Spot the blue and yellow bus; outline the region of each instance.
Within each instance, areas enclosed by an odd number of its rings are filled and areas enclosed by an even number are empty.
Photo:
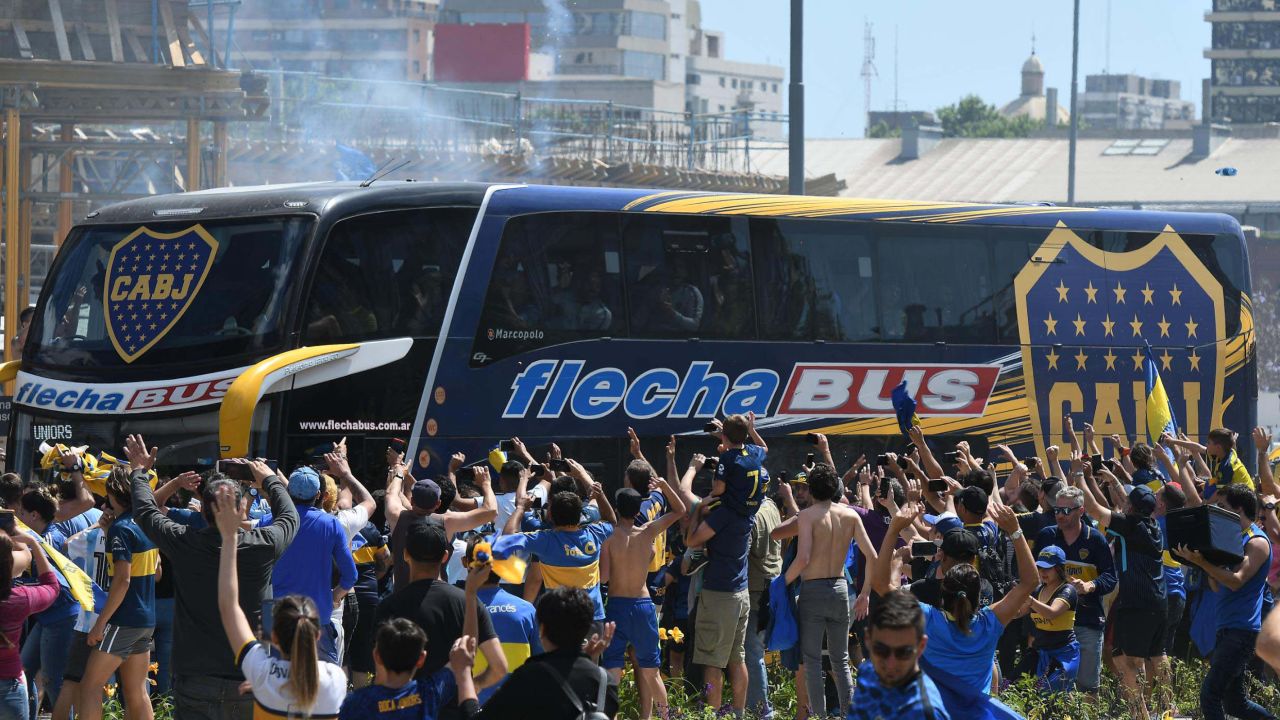
[[[1247,254],[1238,223],[1224,215],[1116,211],[1036,205],[999,205],[538,186],[380,182],[371,186],[331,183],[229,189],[140,199],[95,211],[69,234],[50,272],[22,356],[0,372],[14,387],[14,415],[8,440],[9,469],[31,472],[41,441],[114,448],[127,433],[142,432],[172,468],[209,465],[219,457],[252,455],[297,462],[344,435],[371,477],[378,477],[389,438],[406,438],[419,476],[435,473],[457,449],[479,458],[499,439],[519,436],[529,447],[559,442],[567,453],[612,473],[627,459],[626,428],[635,427],[651,459],[660,459],[668,435],[688,434],[684,449],[708,450],[701,428],[712,417],[753,410],[781,468],[809,453],[806,433],[829,433],[838,459],[903,444],[889,399],[891,388],[906,380],[926,430],[941,446],[967,439],[982,454],[999,442],[1026,456],[1063,442],[1063,417],[1093,424],[1099,436],[1145,437],[1143,358],[1149,345],[1184,430],[1194,438],[1221,424],[1245,432],[1255,423],[1256,375]]]

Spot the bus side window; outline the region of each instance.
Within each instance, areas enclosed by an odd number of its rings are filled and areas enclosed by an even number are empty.
[[[303,336],[308,343],[362,340],[405,336],[430,337],[438,334],[460,260],[476,210],[468,208],[435,208],[372,213],[341,220],[329,233],[306,305],[307,317]]]
[[[997,228],[993,230],[995,237],[993,244],[993,279],[994,285],[993,308],[998,342],[1006,344],[1020,344],[1020,335],[1017,312],[1017,295],[1014,284],[1017,276],[1030,261],[1041,243],[1043,233],[1011,228]]]
[[[488,289],[476,344],[479,353],[495,360],[530,348],[581,339],[624,336],[625,332],[616,216],[604,213],[541,213],[511,218],[506,224]]]
[[[632,333],[637,337],[755,339],[754,295],[746,219],[722,217],[636,214],[624,216],[622,223],[626,262],[626,276]]]
[[[772,340],[872,341],[878,339],[873,270],[872,246],[861,224],[846,222],[790,219],[776,220],[756,219],[751,224],[758,305],[762,338]]]
[[[878,227],[879,291],[883,340],[912,342],[992,343],[996,337],[996,322],[992,301],[995,292],[987,229],[982,227],[930,228],[925,233],[910,227]]]

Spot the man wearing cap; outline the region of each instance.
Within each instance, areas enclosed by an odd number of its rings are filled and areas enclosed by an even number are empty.
[[[297,594],[308,596],[316,603],[322,631],[319,646],[320,659],[339,664],[336,632],[330,621],[333,609],[355,585],[357,572],[345,531],[337,518],[326,513],[317,504],[321,488],[321,477],[312,467],[304,466],[293,471],[289,477],[288,493],[299,513],[299,526],[297,534],[274,568],[272,586],[273,597]],[[338,572],[338,585],[333,587],[332,576],[335,565]],[[264,625],[271,614],[264,611]]]
[[[1081,646],[1081,661],[1076,683],[1077,689],[1093,692],[1099,688],[1105,617],[1101,599],[1114,590],[1118,582],[1111,550],[1101,531],[1084,523],[1084,493],[1079,487],[1063,487],[1054,498],[1055,525],[1042,529],[1034,546],[1036,552],[1050,545],[1062,548],[1066,555],[1067,574],[1079,595],[1075,631]]]
[[[975,533],[964,527],[959,519],[953,515],[944,515],[937,518],[934,526],[942,536],[933,566],[925,577],[911,583],[909,589],[919,601],[938,608],[942,608],[942,579],[952,567],[965,563],[973,563],[981,546],[980,540]],[[979,607],[989,606],[993,600],[993,591],[989,581],[980,578],[980,589]]]
[[[406,477],[403,464],[394,467],[387,489],[385,500],[385,515],[387,523],[391,530],[391,542],[393,565],[393,577],[396,587],[402,587],[409,582],[409,568],[404,555],[406,534],[411,520],[420,517],[430,517],[443,524],[447,537],[476,528],[495,519],[497,512],[497,503],[491,485],[487,466],[479,465],[474,468],[473,483],[482,492],[483,504],[479,507],[465,511],[451,511],[446,507],[441,507],[442,493],[440,485],[432,480],[419,480],[413,484],[410,494],[410,504],[407,508],[402,488]]]
[[[1128,494],[1128,513],[1113,511],[1096,501],[1091,492],[1084,492],[1085,511],[1112,534],[1121,538],[1117,554],[1121,561],[1118,593],[1113,608],[1115,634],[1113,641],[1116,668],[1120,672],[1127,703],[1135,717],[1149,717],[1143,690],[1144,674],[1147,686],[1162,693],[1168,690],[1167,661],[1165,654],[1166,592],[1163,568],[1164,539],[1160,524],[1153,516],[1157,507],[1156,497],[1147,485],[1135,485]],[[1083,475],[1072,473],[1073,481],[1083,482]],[[1171,705],[1171,698],[1166,697],[1163,704]]]

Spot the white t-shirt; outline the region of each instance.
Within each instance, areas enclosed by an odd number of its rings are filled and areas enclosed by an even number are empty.
[[[511,492],[496,495],[497,507],[497,514],[495,520],[496,535],[501,535],[508,519],[515,511],[516,492]],[[528,491],[529,496],[540,499],[545,505],[547,499],[547,491],[546,486],[539,484]]]
[[[369,515],[365,507],[357,505],[351,508],[337,511],[336,516],[346,535],[348,546],[364,526],[368,523]],[[338,629],[340,638],[342,634],[345,603],[339,603],[333,610],[331,616],[331,624]]]
[[[249,641],[238,653],[238,663],[246,679],[251,683],[255,704],[254,718],[281,718],[308,717],[318,720],[337,717],[346,694],[347,680],[343,670],[337,665],[323,661],[318,661],[319,687],[314,704],[309,710],[297,707],[293,702],[291,692],[288,685],[291,663],[281,658],[259,642]]]
[[[72,536],[67,540],[66,547],[67,557],[95,583],[95,607],[100,609],[105,603],[106,599],[105,591],[109,590],[111,579],[109,572],[109,565],[106,559],[106,532],[95,524],[89,528]],[[88,633],[97,621],[98,613],[85,610],[81,608],[78,613],[74,629],[79,632]]]

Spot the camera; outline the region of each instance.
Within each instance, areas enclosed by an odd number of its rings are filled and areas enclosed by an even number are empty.
[[[911,546],[911,554],[912,558],[931,558],[935,556],[938,550],[938,545],[933,541],[914,541]]]

